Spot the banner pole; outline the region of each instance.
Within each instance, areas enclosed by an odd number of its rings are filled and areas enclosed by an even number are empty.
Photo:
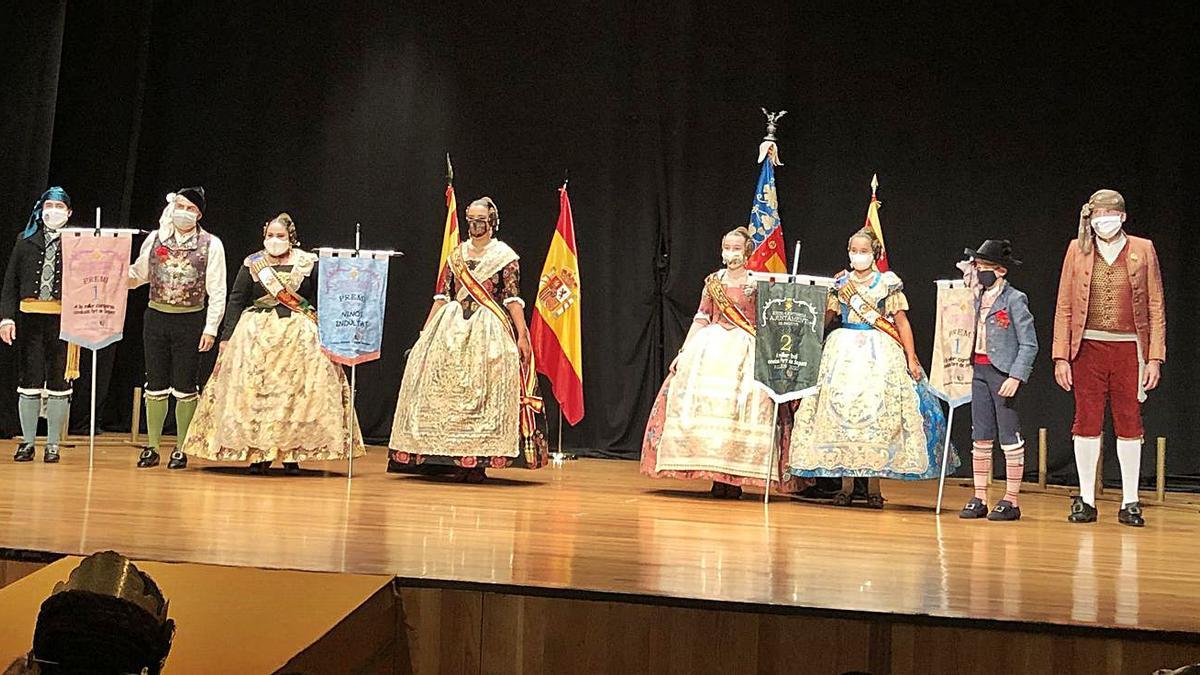
[[[96,416],[97,365],[97,351],[92,349],[91,381],[90,402],[89,427],[89,469],[93,468],[94,460],[96,426],[95,422]]]
[[[801,246],[801,242],[798,240],[795,245],[794,252],[793,263],[792,267],[791,276],[794,277],[798,274],[798,268],[800,253]]]
[[[353,463],[354,457],[353,453],[354,435],[354,431],[356,416],[356,364],[351,366],[351,390],[350,394],[351,410],[351,414],[349,423],[350,445],[348,472],[348,482],[353,476]]]
[[[353,451],[355,422],[357,417],[356,404],[357,380],[356,376],[357,364],[351,364],[351,376],[350,393],[351,413],[348,432],[350,439],[350,449],[349,454],[347,478],[349,482],[353,476],[353,464],[354,456]],[[361,253],[361,223],[356,221],[355,231],[354,257],[360,257]]]
[[[90,387],[89,436],[89,470],[93,469],[94,463],[96,403],[97,377],[97,349],[91,348],[92,356]],[[101,227],[101,207],[97,206],[95,212],[95,229],[94,236],[99,236]]]
[[[943,497],[944,485],[946,477],[951,432],[954,416],[955,406],[951,403],[948,418],[943,450],[937,500],[935,515],[940,515]]]
[[[773,399],[774,404],[772,441],[766,473],[766,479],[764,485],[764,491],[763,500],[764,506],[769,505],[769,497],[771,486],[771,479],[775,465],[778,440],[778,427],[779,403]]]

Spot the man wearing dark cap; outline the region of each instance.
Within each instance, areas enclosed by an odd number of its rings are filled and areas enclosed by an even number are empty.
[[[181,469],[187,466],[187,457],[180,451],[198,402],[198,374],[201,352],[208,352],[214,345],[225,309],[226,293],[226,271],[224,250],[221,241],[198,225],[206,206],[203,187],[189,187],[167,195],[158,230],[147,238],[130,270],[130,287],[150,283],[150,298],[144,321],[144,340],[146,379],[145,390],[148,444],[140,455],[137,466],[144,468],[156,466],[160,460],[158,449],[171,395],[176,399],[177,448],[170,455],[168,469]]]
[[[62,288],[62,269],[60,231],[71,216],[70,197],[61,187],[52,187],[41,195],[12,251],[0,296],[0,341],[10,345],[15,343],[18,354],[17,386],[19,397],[18,408],[23,438],[14,456],[14,462],[28,462],[34,460],[34,445],[42,399],[46,396],[47,438],[43,459],[47,463],[58,463],[61,432],[68,415],[72,388],[70,381],[78,375],[78,350],[59,338]]]
[[[1008,283],[1008,270],[1021,264],[1013,255],[1011,243],[1007,240],[986,240],[977,250],[965,249],[969,261],[964,267],[965,276],[977,292],[975,342],[973,359],[972,404],[973,472],[975,495],[962,510],[960,517],[966,519],[986,518],[991,521],[1016,521],[1021,517],[1018,498],[1024,471],[1025,447],[1016,406],[1018,389],[1029,379],[1038,348],[1034,319],[1029,309],[1027,296]],[[1006,494],[989,514],[987,506],[987,483],[992,473],[993,444],[998,440],[1005,457]]]
[[[1151,240],[1126,235],[1122,229],[1127,216],[1124,197],[1112,189],[1100,189],[1081,208],[1077,241],[1071,242],[1066,253],[1059,286],[1053,338],[1056,382],[1066,391],[1074,391],[1075,415],[1072,431],[1081,494],[1073,499],[1069,522],[1090,523],[1097,519],[1094,488],[1106,402],[1111,408],[1121,472],[1123,497],[1118,522],[1139,528],[1145,524],[1138,494],[1143,433],[1141,404],[1159,382],[1161,366],[1166,356],[1164,293],[1157,253]]]

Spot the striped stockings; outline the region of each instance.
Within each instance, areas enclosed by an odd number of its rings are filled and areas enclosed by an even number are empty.
[[[1005,461],[1006,489],[1004,499],[1008,501],[1014,506],[1018,506],[1018,497],[1024,472],[1024,444],[1011,448],[1004,448]],[[992,447],[990,443],[986,445],[977,442],[973,445],[972,456],[974,492],[976,498],[987,503],[987,489],[988,481],[992,471]]]

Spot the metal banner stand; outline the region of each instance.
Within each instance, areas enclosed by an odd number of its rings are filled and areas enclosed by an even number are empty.
[[[92,358],[91,362],[89,428],[89,470],[93,468],[96,433],[96,403],[97,381],[97,368],[98,358],[96,349],[90,349]],[[78,236],[88,232],[93,236],[119,236],[125,234],[137,234],[143,231],[135,228],[101,228],[101,207],[95,207],[95,228],[63,228],[62,234],[72,233]]]
[[[361,223],[355,223],[355,244],[353,249],[324,247],[317,248],[319,256],[322,252],[332,255],[339,255],[353,257],[387,258],[404,256],[403,252],[392,250],[365,250],[361,248]],[[353,478],[353,454],[354,428],[357,417],[356,405],[357,387],[357,364],[351,364],[350,369],[350,389],[351,415],[349,432],[351,441],[351,448],[348,459],[348,480]]]
[[[801,247],[801,242],[797,241],[795,247],[791,274],[749,272],[750,280],[755,281],[765,281],[775,283],[798,283],[811,285],[832,286],[834,280],[831,278],[797,274]],[[779,446],[779,434],[773,434],[773,440],[768,462],[763,500],[764,505],[769,504],[769,499],[772,477],[775,473]],[[778,427],[779,403],[772,395],[774,406],[774,423]],[[778,479],[782,483],[784,477],[781,473]]]
[[[970,401],[969,395],[966,401],[954,401],[939,395],[939,397],[947,402],[949,409],[946,429],[942,452],[941,467],[935,511],[935,515],[940,515],[943,500],[944,486],[946,480],[948,457],[951,440],[951,433],[956,408]],[[965,282],[958,280],[938,280],[934,283],[940,288],[960,288],[965,287]]]

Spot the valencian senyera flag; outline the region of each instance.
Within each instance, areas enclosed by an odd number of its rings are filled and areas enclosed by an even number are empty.
[[[97,350],[122,340],[128,293],[128,272],[132,240],[131,233],[114,233],[88,231],[68,231],[61,234],[62,278],[62,304],[60,338],[85,348]]]
[[[318,324],[322,349],[333,362],[345,365],[355,365],[379,358],[381,351],[389,259],[386,254],[375,255],[368,251],[356,256],[348,252],[319,249]]]
[[[538,371],[548,377],[564,418],[572,425],[577,424],[584,415],[580,281],[578,257],[571,206],[565,184],[560,190],[560,209],[556,228],[541,276],[532,320],[531,339]]]
[[[746,269],[752,271],[781,273],[787,270],[785,260],[785,246],[778,206],[774,168],[778,163],[778,149],[774,142],[763,144],[760,174],[750,215],[748,228],[755,243],[755,248],[746,263]]]
[[[889,271],[889,264],[887,250],[885,245],[879,213],[881,205],[876,196],[876,190],[878,186],[877,176],[873,176],[872,183],[872,194],[865,219],[864,228],[872,231],[879,242],[881,247],[881,253],[876,263],[877,268],[882,272]]]
[[[937,290],[935,332],[929,384],[936,395],[946,401],[953,407],[971,402],[971,384],[974,373],[972,362],[975,339],[975,295],[972,289],[957,281],[937,281]]]
[[[758,281],[757,286],[754,374],[757,382],[766,388],[772,399],[779,404],[815,393],[823,345],[825,307],[829,287],[804,283]]]

